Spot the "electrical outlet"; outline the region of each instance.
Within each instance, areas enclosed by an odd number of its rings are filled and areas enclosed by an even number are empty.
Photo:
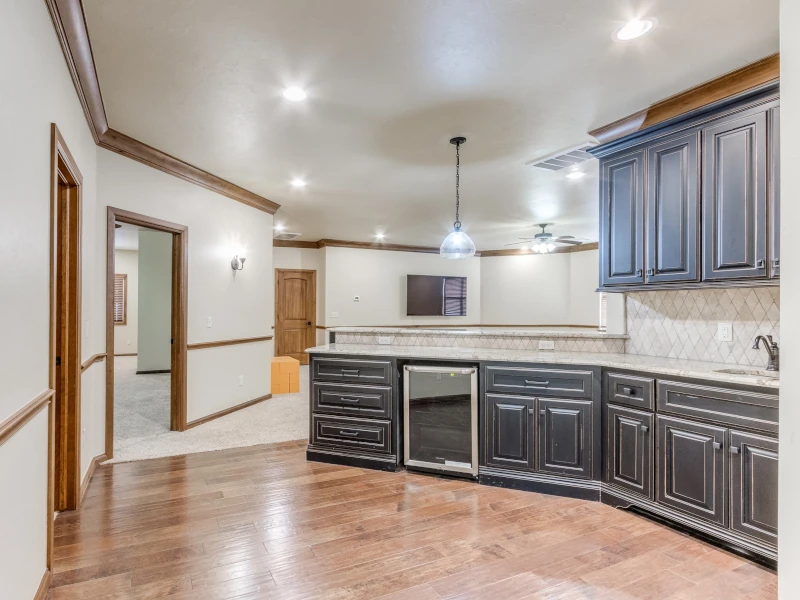
[[[539,350],[554,350],[555,346],[555,344],[553,340],[539,340],[538,345]]]
[[[339,318],[339,313],[337,312],[331,312],[331,318]]]
[[[244,378],[243,374],[240,374],[239,377],[239,386],[243,386],[244,384]]]
[[[356,302],[360,302],[360,297],[359,295],[355,295],[353,298],[353,301]]]
[[[389,336],[378,336],[378,344],[383,345],[387,345],[391,344],[391,337]]]
[[[732,342],[732,323],[728,322],[718,322],[718,328],[717,335],[718,341],[727,342]]]
[[[212,317],[208,316],[210,317],[207,317],[207,328],[211,328],[212,326]]]

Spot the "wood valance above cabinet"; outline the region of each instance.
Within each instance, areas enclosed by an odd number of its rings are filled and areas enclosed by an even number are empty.
[[[776,81],[590,150],[600,161],[600,289],[611,291],[777,285],[780,265],[779,242],[779,85]]]

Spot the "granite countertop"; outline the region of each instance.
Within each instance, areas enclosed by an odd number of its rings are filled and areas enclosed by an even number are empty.
[[[561,364],[574,364],[645,371],[656,374],[702,379],[714,382],[759,386],[778,389],[780,381],[778,376],[771,376],[757,369],[730,364],[627,354],[576,352],[557,352],[448,347],[408,346],[361,344],[329,344],[307,349],[308,353],[340,354],[447,360],[482,361],[498,361]],[[735,369],[747,372],[744,374],[719,373],[720,369]]]
[[[438,328],[434,326],[428,328],[380,327],[330,327],[327,331],[338,333],[389,334],[453,336],[487,336],[512,337],[561,338],[629,339],[629,335],[608,333],[592,329],[554,328],[488,328],[476,327],[452,328],[448,327]]]

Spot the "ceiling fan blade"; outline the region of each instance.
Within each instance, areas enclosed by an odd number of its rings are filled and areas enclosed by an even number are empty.
[[[568,239],[558,238],[553,241],[559,243],[573,245],[581,245],[585,242],[572,239]]]
[[[562,235],[564,236],[560,236],[556,239],[574,239],[574,236],[566,235]]]

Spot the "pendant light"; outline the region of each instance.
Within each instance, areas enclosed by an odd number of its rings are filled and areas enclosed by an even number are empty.
[[[466,142],[466,138],[462,137],[454,137],[449,141],[456,146],[456,216],[453,230],[444,240],[440,248],[440,256],[447,259],[459,259],[473,257],[476,251],[474,244],[467,234],[461,231],[461,223],[459,219],[459,206],[460,202],[459,193],[460,161],[460,145]]]

